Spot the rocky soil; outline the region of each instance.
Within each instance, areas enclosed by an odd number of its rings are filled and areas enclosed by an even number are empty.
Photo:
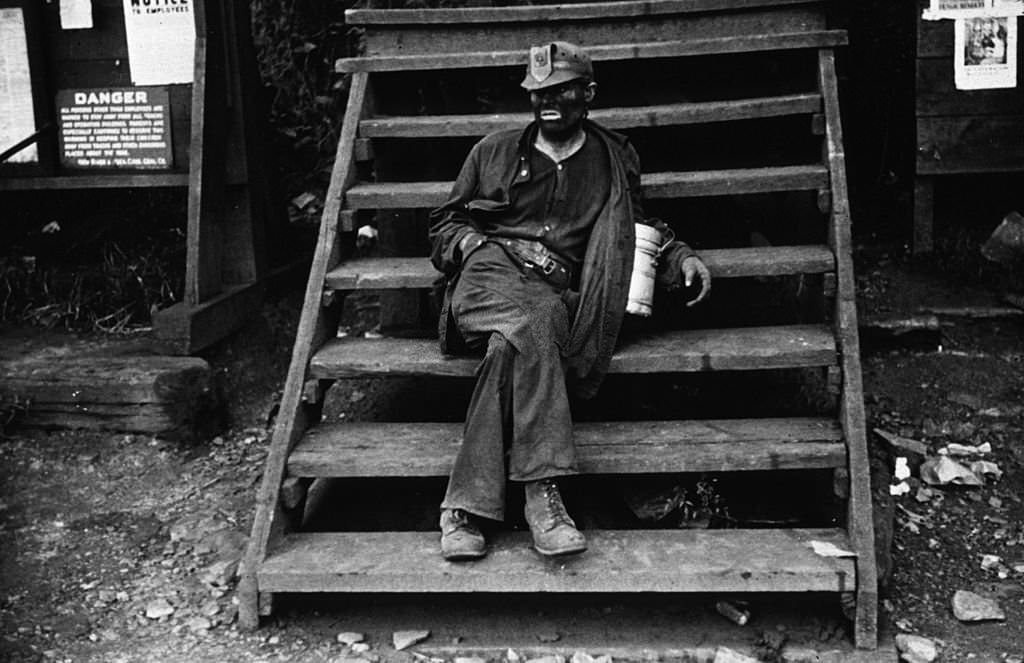
[[[235,571],[249,529],[252,502],[266,454],[269,418],[281,386],[296,312],[294,302],[281,301],[269,308],[264,320],[209,358],[223,372],[234,427],[217,437],[194,446],[141,436],[9,430],[0,444],[0,659],[12,661],[316,661],[432,663],[416,643],[399,650],[392,627],[367,630],[325,604],[301,611],[283,611],[256,634],[241,633],[236,626]],[[942,315],[941,348],[897,349],[864,357],[864,375],[872,444],[893,472],[895,527],[892,554],[894,571],[884,596],[883,617],[908,651],[908,661],[928,660],[932,649],[940,661],[1020,663],[1024,644],[1024,317],[1012,315],[981,319]],[[860,267],[863,314],[900,316],[926,305],[998,305],[994,293],[971,290],[945,280],[940,271],[916,271],[900,261],[874,258]],[[338,401],[355,417],[374,408],[380,392],[360,383]],[[457,650],[459,637],[434,633],[423,642]],[[754,615],[749,632],[750,641],[765,637]],[[576,663],[588,663],[596,651],[578,655]],[[416,641],[422,634],[398,634]]]

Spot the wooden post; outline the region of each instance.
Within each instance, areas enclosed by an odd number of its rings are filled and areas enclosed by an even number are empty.
[[[934,176],[915,176],[914,189],[914,220],[912,250],[915,254],[932,252],[934,245],[933,232],[934,212]]]

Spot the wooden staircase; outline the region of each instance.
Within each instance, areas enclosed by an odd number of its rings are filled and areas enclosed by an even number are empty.
[[[803,0],[648,0],[635,2],[431,10],[349,10],[348,23],[364,29],[365,55],[339,61],[338,70],[352,75],[349,98],[288,377],[259,494],[250,546],[242,567],[240,622],[251,629],[270,609],[274,592],[834,592],[852,612],[856,647],[876,647],[876,574],[851,254],[850,225],[833,48],[846,42],[845,32],[828,29],[822,3]],[[700,252],[716,279],[811,275],[828,309],[817,320],[715,329],[675,329],[624,338],[609,367],[612,374],[637,374],[816,369],[832,378],[838,406],[829,415],[746,419],[587,422],[576,427],[581,472],[604,475],[830,468],[848,508],[843,526],[828,529],[588,530],[589,552],[571,559],[545,560],[530,550],[522,532],[501,533],[482,562],[451,564],[440,559],[437,531],[302,532],[305,487],[315,478],[444,477],[448,473],[461,437],[459,423],[320,423],[325,391],[338,378],[404,376],[472,377],[478,358],[442,356],[434,339],[336,337],[343,292],[363,290],[398,291],[429,288],[437,276],[426,257],[342,259],[344,239],[353,233],[360,210],[432,208],[447,198],[451,181],[373,181],[365,176],[379,140],[464,139],[527,123],[527,113],[383,115],[369,84],[381,92],[392,77],[486,69],[512,85],[521,77],[527,45],[560,38],[584,44],[595,60],[599,84],[604,86],[603,65],[666,70],[689,62],[778,56],[805,63],[810,73],[808,89],[755,90],[749,95],[597,109],[590,116],[607,127],[628,132],[797,117],[805,134],[820,144],[820,157],[809,163],[766,163],[645,173],[641,181],[648,201],[801,191],[821,218],[813,242],[784,246],[719,248]],[[840,557],[818,555],[810,542],[827,542],[854,554]]]

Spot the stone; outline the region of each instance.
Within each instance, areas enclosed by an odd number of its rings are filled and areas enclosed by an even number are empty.
[[[454,663],[486,663],[486,659],[478,657],[454,657]]]
[[[1005,620],[1005,614],[997,602],[992,599],[985,598],[973,592],[959,589],[954,595],[952,602],[954,615],[958,620],[966,622],[983,621],[990,621],[994,620],[1001,621]]]
[[[950,484],[972,486],[982,486],[985,482],[968,468],[946,456],[930,457],[923,463],[919,470],[921,479],[931,485],[946,485]]]
[[[160,598],[149,602],[146,607],[145,614],[147,618],[156,620],[164,617],[168,617],[174,613],[175,609],[166,599]]]
[[[218,614],[222,610],[220,605],[216,600],[210,599],[201,604],[200,613],[206,617],[212,617]]]
[[[581,651],[576,651],[570,659],[570,663],[595,663],[594,657],[585,652]]]
[[[218,587],[224,587],[229,586],[238,571],[239,562],[238,558],[231,560],[221,560],[212,564],[204,569],[201,576],[202,581],[208,585]]]
[[[716,650],[713,663],[758,663],[758,659],[748,656],[729,648],[720,646]]]
[[[363,642],[359,642],[351,645],[352,651],[358,653],[364,653],[370,650],[370,644]]]
[[[981,561],[981,569],[986,570],[999,566],[1002,560],[1000,556],[992,554],[983,554]]]
[[[917,635],[904,633],[900,633],[895,636],[896,645],[900,653],[900,658],[907,663],[930,663],[935,660],[938,654],[935,643],[930,639]]]
[[[339,632],[336,637],[336,641],[341,644],[349,646],[354,644],[363,642],[366,636],[362,633],[354,632]]]
[[[520,655],[513,649],[509,648],[506,652],[505,659],[511,663],[520,663],[521,659]]]
[[[527,659],[526,663],[566,663],[565,657],[560,655],[555,655],[553,654],[531,659]]]
[[[404,630],[393,632],[392,637],[393,645],[395,649],[401,651],[430,637],[430,630]]]
[[[185,624],[188,629],[194,632],[199,632],[206,631],[212,628],[213,626],[212,622],[206,617],[199,616],[188,619]]]

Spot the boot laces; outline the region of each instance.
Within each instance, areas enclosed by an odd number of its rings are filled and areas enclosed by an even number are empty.
[[[542,485],[550,517],[555,521],[555,524],[571,524],[572,522],[566,510],[563,502],[561,498],[559,489],[556,483],[552,481],[543,481]]]

